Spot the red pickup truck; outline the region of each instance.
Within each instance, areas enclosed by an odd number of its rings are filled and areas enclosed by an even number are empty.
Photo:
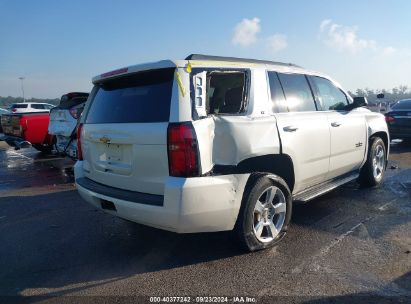
[[[4,135],[1,139],[11,146],[15,147],[17,149],[24,148],[32,146],[39,151],[46,153],[51,153],[54,141],[54,137],[48,133],[48,128],[50,117],[50,112],[19,113],[11,114],[3,114],[1,117],[1,123]]]

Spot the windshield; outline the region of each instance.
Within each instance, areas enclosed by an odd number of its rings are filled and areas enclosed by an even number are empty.
[[[410,110],[411,108],[411,100],[402,100],[404,101],[400,101],[393,106],[392,105],[392,109],[397,110],[401,110],[405,109],[406,110]]]
[[[130,123],[165,122],[169,120],[172,89],[175,68],[171,69],[165,69],[143,72],[107,81],[100,85],[98,85],[86,118],[86,123]]]

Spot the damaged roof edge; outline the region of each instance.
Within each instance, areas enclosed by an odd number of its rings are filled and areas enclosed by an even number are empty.
[[[129,66],[103,73],[92,78],[92,83],[94,84],[111,79],[114,79],[129,74],[156,69],[169,68],[184,67],[189,62],[195,66],[208,66],[214,64],[218,64],[224,66],[237,66],[246,67],[250,65],[255,67],[260,66],[269,69],[277,69],[281,72],[291,72],[295,71],[330,78],[323,74],[306,70],[300,66],[293,64],[262,60],[241,58],[216,56],[197,54],[191,54],[183,60],[170,60],[170,59],[153,62],[145,63]]]
[[[184,59],[186,60],[202,60],[207,61],[205,60],[216,61],[237,62],[250,63],[267,64],[271,65],[288,66],[302,68],[302,67],[292,63],[286,63],[271,61],[266,60],[250,59],[244,58],[230,57],[218,56],[199,54],[191,54]]]

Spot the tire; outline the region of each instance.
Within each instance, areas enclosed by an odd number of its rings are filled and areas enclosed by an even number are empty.
[[[51,154],[52,150],[53,150],[53,146],[51,145],[34,144],[33,143],[33,148],[34,148],[39,151],[45,154]]]
[[[285,235],[290,222],[292,210],[292,195],[286,183],[282,178],[275,176],[271,179],[264,174],[255,174],[250,177],[243,196],[242,203],[236,225],[235,231],[242,247],[248,251],[256,251],[272,247],[278,243]],[[272,200],[268,199],[269,193],[273,193]],[[262,200],[264,202],[259,204]]]
[[[386,148],[383,140],[379,137],[372,137],[370,140],[370,147],[368,151],[367,159],[360,172],[359,181],[362,187],[372,187],[377,186],[381,184],[385,173],[387,156],[386,153]]]

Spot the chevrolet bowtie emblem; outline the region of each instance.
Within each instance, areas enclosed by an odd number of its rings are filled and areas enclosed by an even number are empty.
[[[100,141],[106,144],[109,143],[110,143],[111,139],[105,136],[102,137],[98,139],[100,140]]]

